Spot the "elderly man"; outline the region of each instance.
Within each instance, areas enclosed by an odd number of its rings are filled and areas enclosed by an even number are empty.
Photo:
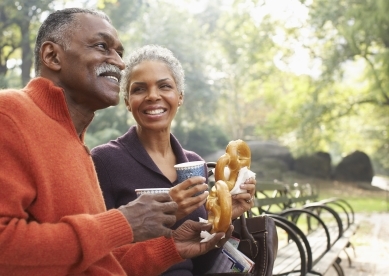
[[[231,231],[222,239],[223,233],[219,233],[209,242],[200,244],[200,230],[210,230],[210,225],[190,221],[174,231],[168,228],[175,223],[176,205],[167,194],[145,195],[130,203],[117,209],[106,211],[89,150],[84,144],[85,131],[96,111],[119,103],[120,71],[125,68],[122,60],[123,48],[116,31],[105,14],[96,11],[76,8],[53,12],[43,23],[38,33],[35,49],[35,59],[36,77],[22,90],[5,90],[0,92],[0,271],[1,275],[158,275],[173,264],[206,252],[218,245],[222,246]]]

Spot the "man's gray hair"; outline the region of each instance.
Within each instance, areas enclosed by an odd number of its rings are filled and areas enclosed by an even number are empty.
[[[70,40],[69,37],[73,31],[74,32],[79,26],[75,14],[91,14],[99,17],[106,20],[111,23],[110,18],[104,13],[100,11],[90,9],[76,8],[68,8],[66,9],[58,10],[50,14],[40,27],[38,33],[35,45],[34,55],[35,55],[34,63],[35,69],[35,75],[38,76],[40,75],[40,65],[41,67],[40,51],[42,44],[47,41],[51,41],[60,45],[64,48],[64,50],[68,49]]]
[[[129,79],[134,67],[144,61],[157,61],[162,62],[167,65],[170,70],[172,74],[178,90],[178,92],[184,94],[185,78],[184,71],[181,64],[177,58],[173,54],[170,50],[161,46],[157,45],[146,45],[134,51],[130,55],[126,60],[126,67],[123,73],[121,85],[123,95],[125,100],[128,100],[129,94]]]

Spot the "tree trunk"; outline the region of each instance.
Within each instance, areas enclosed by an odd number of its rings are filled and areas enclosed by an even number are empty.
[[[32,61],[33,55],[30,43],[30,34],[29,25],[30,25],[29,21],[27,21],[20,25],[20,29],[22,38],[21,44],[22,52],[22,62],[23,60],[21,67],[22,72],[21,75],[22,85],[25,86],[29,81],[31,77],[30,74],[32,66]]]

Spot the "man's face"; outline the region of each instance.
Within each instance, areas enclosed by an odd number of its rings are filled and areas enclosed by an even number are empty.
[[[123,70],[125,65],[122,60],[123,47],[113,26],[108,22],[100,17],[89,14],[77,14],[79,22],[78,27],[71,31],[71,34],[68,36],[70,40],[68,49],[62,52],[61,67],[59,78],[59,84],[64,90],[68,103],[80,111],[84,110],[93,112],[99,109],[118,104],[119,100],[120,83],[120,70]]]

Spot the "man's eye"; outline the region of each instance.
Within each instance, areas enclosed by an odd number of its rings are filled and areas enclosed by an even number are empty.
[[[105,43],[98,43],[96,46],[99,48],[106,50],[107,48]]]

